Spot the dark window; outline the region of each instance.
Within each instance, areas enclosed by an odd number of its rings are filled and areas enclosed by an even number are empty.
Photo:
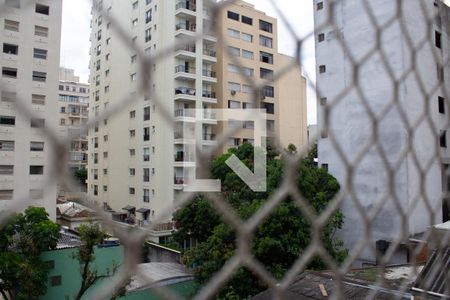
[[[40,151],[38,152],[44,151],[44,142],[30,142],[30,151]]]
[[[322,33],[321,32],[318,36],[318,42],[321,42],[325,40],[325,35]]]
[[[260,78],[269,80],[273,80],[274,73],[273,70],[266,69],[264,68],[260,68]]]
[[[18,46],[16,45],[4,43],[3,46],[3,53],[15,55],[19,54],[18,53]]]
[[[0,116],[0,125],[9,125],[14,126],[15,124],[15,117],[13,116]]]
[[[320,65],[319,68],[319,73],[325,73],[326,71],[326,66],[324,65]]]
[[[35,8],[36,13],[44,14],[45,15],[49,15],[49,6],[40,4],[36,4],[36,10]]]
[[[59,90],[63,91],[64,90],[64,86],[63,85],[59,85]]]
[[[327,102],[327,98],[326,97],[322,97],[321,99],[320,97],[320,104],[321,106],[325,106]]]
[[[437,48],[441,48],[441,40],[442,34],[437,31],[435,31],[435,44]]]
[[[46,81],[46,76],[48,75],[44,72],[33,71],[32,78],[33,81],[44,82]]]
[[[439,64],[437,64],[437,76],[439,81],[443,82],[444,80],[444,68]]]
[[[266,109],[266,113],[269,114],[274,114],[274,104],[272,103],[263,102],[262,104],[262,108]]]
[[[263,91],[263,96],[268,97],[274,97],[274,87],[270,86],[264,86]]]
[[[42,49],[34,48],[34,52],[33,54],[34,58],[41,59],[47,59],[47,55],[48,51],[44,49]]]
[[[41,175],[43,174],[44,166],[30,166],[29,171],[30,175]]]
[[[227,14],[228,18],[231,19],[238,21],[239,21],[239,14],[236,13],[231,11],[228,11]]]
[[[324,170],[328,171],[328,164],[322,164],[321,166]]]
[[[253,23],[253,19],[249,17],[245,16],[242,16],[241,19],[242,23],[249,24],[247,25],[252,25]]]
[[[273,30],[272,25],[271,23],[261,20],[259,20],[259,29],[263,31],[265,31],[271,33],[272,33]]]
[[[144,121],[146,121],[150,120],[150,107],[145,107],[144,110]]]
[[[31,127],[34,128],[44,128],[45,126],[45,119],[42,119],[35,118],[31,119]]]
[[[129,189],[129,194],[134,195],[135,193],[135,188],[131,187]]]
[[[50,280],[51,286],[60,286],[62,284],[62,280],[61,276],[54,276],[50,277]]]
[[[323,2],[318,2],[317,5],[317,10],[322,10],[323,8]]]
[[[266,52],[262,52],[261,50],[260,55],[260,61],[266,63],[273,64],[273,54],[268,53]]]
[[[446,148],[447,147],[446,136],[446,131],[444,130],[445,131],[441,131],[440,140],[440,147]]]
[[[145,127],[144,130],[143,140],[145,141],[149,141],[150,139],[150,129],[149,127]]]
[[[270,48],[274,47],[272,45],[272,38],[261,35],[260,36],[260,43],[258,43],[262,46],[264,46]]]
[[[439,113],[445,114],[445,100],[444,98],[439,96],[438,99],[438,103]]]
[[[5,77],[13,78],[17,78],[17,69],[13,68],[3,67],[2,70],[2,76]]]

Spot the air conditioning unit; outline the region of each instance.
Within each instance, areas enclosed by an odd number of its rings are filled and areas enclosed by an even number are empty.
[[[236,95],[236,91],[235,90],[231,90],[231,95],[234,95],[232,96]]]

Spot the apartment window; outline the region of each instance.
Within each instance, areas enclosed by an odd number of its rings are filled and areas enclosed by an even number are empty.
[[[264,68],[260,68],[260,78],[269,80],[273,80],[274,74],[273,70],[266,69]]]
[[[44,37],[48,37],[48,29],[47,27],[39,26],[35,26],[35,35],[38,36]]]
[[[243,109],[251,109],[253,108],[253,104],[248,102],[243,102]]]
[[[150,107],[144,107],[144,115],[143,117],[144,121],[149,121],[150,119]]]
[[[97,20],[99,26],[102,25],[102,16],[99,16]]]
[[[147,10],[145,14],[145,18],[147,24],[148,23],[152,21],[152,9],[148,10]]]
[[[16,100],[16,92],[4,91],[3,89],[1,92],[1,101],[4,102],[15,102]]]
[[[145,203],[149,203],[150,193],[149,194],[149,189],[143,189],[143,202]]]
[[[0,116],[0,125],[4,125],[13,126],[15,125],[15,116]]]
[[[149,161],[150,159],[150,149],[147,147],[143,149],[143,160],[145,161]]]
[[[438,99],[438,105],[439,113],[444,114],[445,114],[445,100],[444,98],[439,96]]]
[[[13,190],[0,190],[0,200],[12,200],[13,196]]]
[[[135,81],[136,79],[136,73],[134,73],[130,75],[130,77],[131,81]]]
[[[272,38],[261,35],[260,36],[260,45],[265,47],[272,48]]]
[[[108,135],[104,135],[103,138],[104,142],[108,142]]]
[[[323,2],[321,1],[322,2],[318,2],[316,6],[317,11],[318,10],[322,10],[323,8]]]
[[[143,140],[145,141],[149,141],[150,139],[150,129],[149,127],[145,127],[144,129]],[[153,133],[154,131],[154,126],[153,128]]]
[[[253,19],[249,17],[242,15],[241,19],[242,23],[249,24],[247,25],[252,25],[253,23]]]
[[[244,50],[243,48],[242,53],[242,57],[244,58],[253,60],[254,58],[254,53],[252,51]]]
[[[252,43],[253,41],[253,35],[245,33],[242,33],[241,35],[241,39],[247,42]]]
[[[129,149],[129,152],[130,156],[135,156],[135,149]]]
[[[132,22],[132,27],[136,27],[138,24],[138,19],[134,19]]]
[[[38,59],[42,59],[46,60],[47,59],[47,55],[48,51],[44,49],[42,49],[34,48],[33,55],[34,58]]]
[[[98,194],[98,186],[96,185],[94,185],[94,191],[93,192],[94,196],[97,196]]]
[[[326,66],[324,65],[320,65],[319,68],[319,73],[325,73],[326,71]]]
[[[240,56],[240,49],[235,47],[229,46],[228,47],[228,52],[232,55],[236,56]]]
[[[3,46],[3,53],[9,54],[12,55],[18,55],[18,45],[4,43]]]
[[[62,278],[59,274],[59,276],[54,276],[50,277],[50,282],[51,286],[60,286],[62,283]]]
[[[108,158],[108,152],[103,152],[103,158],[106,159]]]
[[[318,42],[321,42],[325,40],[325,36],[324,33],[320,33],[319,35],[318,33]]]
[[[259,20],[259,29],[263,31],[265,31],[271,33],[273,32],[272,24],[268,22],[261,20]]]
[[[60,119],[60,125],[65,125],[66,124],[65,119]]]
[[[228,28],[227,30],[228,36],[239,39],[240,37],[240,32],[236,30]]]
[[[228,83],[228,90],[232,91],[233,92],[240,92],[241,90],[241,85],[239,83],[229,82]]]
[[[134,195],[135,193],[135,188],[131,187],[129,187],[129,193],[130,195]]]
[[[11,20],[9,20],[5,19],[4,24],[4,29],[6,30],[18,32],[19,30],[19,22]]]
[[[106,45],[109,45],[111,41],[111,38],[107,38],[106,41]]]
[[[110,72],[109,68],[108,70],[105,70],[105,77],[108,77]]]
[[[268,53],[266,52],[260,51],[260,61],[266,63],[273,64],[273,54]]]
[[[238,21],[239,21],[239,14],[231,11],[229,11],[227,12],[227,16],[230,20],[231,19]]]
[[[244,121],[243,124],[243,128],[246,129],[254,129],[254,121]]]
[[[138,1],[136,1],[132,4],[132,8],[134,9],[137,9],[138,7]]]
[[[321,165],[322,169],[324,169],[326,171],[328,171],[328,164],[323,164]]]
[[[132,111],[130,111],[129,115],[130,119],[131,119],[135,118],[136,114],[136,111],[134,110]]]
[[[13,175],[14,171],[14,165],[0,165],[0,175]]]
[[[131,63],[136,63],[137,59],[137,55],[132,55],[131,58]]]
[[[9,7],[16,8],[20,8],[20,0],[5,0],[5,5]]]
[[[35,12],[40,14],[49,15],[49,8],[50,10],[49,6],[41,4],[36,4],[35,11]]]
[[[44,142],[39,142],[34,141],[30,142],[30,151],[36,152],[40,152],[44,151]]]
[[[34,81],[41,82],[45,82],[46,80],[47,74],[45,72],[33,71],[32,76],[32,80]]]
[[[239,66],[232,64],[228,64],[228,67],[227,68],[229,72],[235,73],[239,73],[240,71],[240,70]]]
[[[105,94],[109,93],[110,87],[109,86],[105,86],[104,91]]]
[[[440,32],[436,31],[435,32],[435,45],[437,48],[441,48],[441,46],[442,34]]]
[[[17,69],[15,68],[3,67],[2,70],[2,76],[8,78],[17,78]]]
[[[274,114],[274,104],[272,103],[263,102],[261,107],[265,109],[267,114]]]
[[[29,174],[32,175],[43,175],[44,171],[44,166],[38,165],[31,165],[29,168]]]
[[[440,147],[446,148],[447,146],[447,141],[446,137],[447,133],[446,130],[442,130],[444,131],[441,131],[440,140]]]
[[[129,136],[131,137],[135,137],[135,130],[133,129],[131,130],[129,130]]]
[[[34,119],[31,119],[30,126],[33,128],[44,128],[45,126],[45,119],[36,118],[32,118]]]
[[[274,97],[274,87],[270,86],[264,86],[263,91],[263,96],[268,97]]]
[[[254,88],[252,86],[243,84],[242,87],[242,92],[245,93],[251,94],[254,93]]]
[[[103,191],[106,192],[108,191],[108,186],[104,185],[103,186]]]
[[[250,68],[244,67],[243,66],[242,70],[245,75],[249,77],[253,77],[254,75],[254,70]]]
[[[108,169],[103,169],[103,175],[108,175]]]
[[[275,121],[273,120],[266,120],[266,127],[267,131],[273,132],[274,130],[275,132]]]
[[[13,141],[4,140],[0,140],[0,151],[14,151],[15,147],[15,142]]]
[[[33,200],[39,200],[43,199],[44,195],[44,193],[43,189],[29,189],[30,197]]]
[[[131,176],[135,176],[135,168],[129,168],[129,175]]]
[[[240,102],[238,101],[228,100],[228,108],[233,109],[240,109]]]
[[[144,168],[143,171],[143,181],[145,182],[149,182],[150,180],[150,169],[148,168]]]

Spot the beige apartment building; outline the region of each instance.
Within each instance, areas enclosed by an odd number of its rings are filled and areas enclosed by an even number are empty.
[[[277,19],[255,9],[253,5],[243,1],[236,1],[226,6],[218,17],[218,31],[226,46],[219,48],[217,52],[218,61],[214,68],[218,76],[217,94],[218,102],[216,108],[243,109],[262,108],[267,111],[267,126],[268,136],[274,139],[281,147],[285,148],[291,143],[299,148],[305,145],[307,141],[306,119],[306,79],[302,76],[299,68],[293,68],[279,79],[273,80],[276,73],[284,68],[295,64],[294,58],[278,53]],[[253,131],[254,125],[252,121],[242,122],[231,120],[219,124],[215,129],[216,133],[224,132],[231,127],[241,127],[240,131],[230,139],[224,150],[229,147],[237,146],[245,142],[253,143]],[[251,85],[253,81],[264,87],[257,93]],[[254,107],[253,101],[255,96],[260,100],[260,107]]]
[[[90,198],[110,212],[114,220],[145,226],[154,221],[159,214],[173,207],[176,198],[187,187],[189,175],[195,174],[197,165],[194,158],[195,142],[208,152],[217,142],[217,136],[221,134],[215,115],[209,112],[214,108],[227,108],[229,97],[222,87],[228,82],[242,82],[230,76],[223,69],[222,53],[217,46],[217,38],[210,30],[212,20],[205,5],[208,1],[158,0],[123,1],[103,0],[101,6],[119,25],[126,29],[131,41],[150,56],[159,50],[171,47],[176,43],[181,44],[173,53],[154,62],[152,66],[151,96],[139,95],[138,86],[142,75],[137,54],[116,35],[108,22],[93,9],[91,44],[89,118],[98,116],[111,105],[130,96],[136,100],[128,104],[126,108],[110,118],[99,120],[89,132],[88,191]],[[280,86],[274,85],[274,97],[268,97],[266,102],[274,105],[270,118],[273,122],[273,135],[283,127],[277,127],[275,120],[284,112],[277,107]],[[255,56],[252,66],[258,74],[265,63],[269,69],[273,64],[259,62],[260,46],[255,44],[253,49]],[[275,20],[246,7],[257,25],[261,17],[274,23],[273,32],[277,32]],[[287,136],[286,140],[300,145],[306,137],[306,125],[304,134],[294,138]],[[276,51],[276,35],[272,34],[274,49],[266,49],[278,60],[283,60]],[[293,90],[286,93],[287,104],[303,91]],[[198,122],[190,109],[204,109],[202,119]],[[170,234],[171,227],[163,225],[161,232],[155,232],[156,237]],[[181,42],[202,32],[202,38],[190,43]],[[163,108],[170,113],[176,122],[167,121],[162,113]],[[295,88],[301,87],[303,80],[299,74],[292,74],[298,81]],[[300,124],[306,120],[299,108],[299,115],[295,116]],[[256,24],[252,32],[256,41],[259,36],[259,28]],[[250,102],[248,98],[239,95],[242,102]],[[284,126],[293,126],[290,122]]]
[[[88,146],[87,135],[87,131],[81,128],[87,123],[88,117],[89,93],[89,84],[80,83],[79,77],[74,75],[74,69],[60,68],[59,75],[59,93],[58,104],[60,133],[63,138],[71,137],[71,142],[69,146],[69,152],[68,167],[72,172],[78,169],[84,169],[87,165],[87,152]]]
[[[42,131],[43,127],[57,128],[58,70],[59,66],[62,6],[61,1],[42,0],[34,2],[15,0],[0,0],[1,13],[0,18],[1,29],[0,42],[2,53],[0,60],[2,72],[0,86],[1,97],[0,106],[0,210],[6,210],[19,201],[30,200],[26,205],[44,206],[51,218],[55,220],[56,210],[56,181],[45,180],[51,175],[51,167],[55,162],[53,153],[49,141]],[[19,101],[34,114],[31,120],[16,107],[15,103]]]

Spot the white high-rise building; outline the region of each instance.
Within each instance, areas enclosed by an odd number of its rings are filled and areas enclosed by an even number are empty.
[[[2,46],[1,67],[2,71],[0,89],[1,93],[0,110],[0,210],[4,209],[10,203],[21,199],[30,200],[29,205],[45,207],[51,218],[55,220],[56,210],[56,181],[47,181],[47,176],[51,174],[55,161],[50,144],[40,127],[57,127],[58,72],[59,68],[62,6],[61,1],[42,0],[38,1],[0,0],[1,7],[0,16],[1,31],[0,42]],[[17,101],[22,101],[22,105],[27,107],[34,115],[32,121],[14,105]]]
[[[347,166],[339,156],[330,138],[331,133],[353,167],[351,194],[347,191],[341,207],[345,216],[345,224],[339,234],[343,239],[347,248],[351,249],[364,239],[382,252],[399,238],[404,242],[410,237],[425,232],[430,225],[449,220],[448,209],[443,200],[443,193],[447,188],[447,178],[444,174],[450,163],[450,151],[448,141],[449,99],[450,73],[449,8],[441,1],[410,0],[406,1],[374,0],[368,4],[382,31],[380,35],[380,49],[377,49],[377,29],[366,11],[364,1],[356,0],[334,1],[334,11],[330,13],[331,1],[314,0],[314,7],[316,33],[316,56],[317,66],[319,138],[318,149],[319,164],[329,170],[339,181],[342,189],[347,189]],[[385,201],[368,230],[372,236],[366,236],[365,222],[355,204],[355,196],[361,204],[362,211],[369,215],[381,202]],[[376,132],[356,87],[359,87],[373,113],[379,120]],[[375,263],[375,256],[367,245],[359,255],[360,262]],[[392,261],[399,263],[407,260],[409,250],[401,245]],[[327,133],[324,129],[325,106],[331,107]],[[358,62],[365,60],[359,65],[356,83],[353,65],[348,55]],[[382,49],[392,74],[387,71],[380,54]],[[438,139],[431,129],[430,122],[443,135]],[[325,25],[332,14],[335,27]],[[401,20],[396,10],[399,3],[402,11]],[[344,50],[339,39],[348,46],[348,50]],[[403,110],[406,121],[399,112],[399,107]],[[410,141],[411,150],[404,154]],[[385,165],[383,156],[388,160],[389,168]],[[402,29],[406,28],[410,41]],[[395,206],[394,196],[400,207]],[[395,175],[390,178],[389,169]],[[416,56],[412,60],[414,47]],[[391,19],[396,20],[387,26]],[[379,51],[369,54],[374,49]]]

